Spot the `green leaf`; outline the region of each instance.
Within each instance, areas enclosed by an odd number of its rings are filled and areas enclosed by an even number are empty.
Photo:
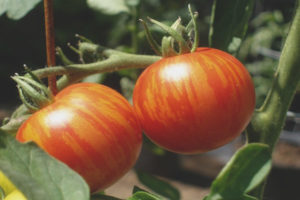
[[[140,191],[147,192],[147,191],[137,186],[134,186],[132,193],[132,194],[136,193]]]
[[[88,6],[93,9],[94,9],[103,13],[103,14],[114,15],[118,14],[122,12],[129,13],[130,11],[127,5],[125,0],[87,0]]]
[[[0,0],[0,16],[5,13],[6,13],[8,18],[16,20],[20,19],[23,17],[37,5],[41,0]]]
[[[213,9],[212,7],[211,24],[209,34],[209,46],[233,53],[237,52],[239,48],[240,44],[244,37],[247,31],[249,18],[250,18],[252,13],[255,1],[253,0],[225,0],[227,1],[221,0],[214,0]]]
[[[141,191],[137,191],[139,192],[134,193],[132,196],[127,199],[128,200],[163,200],[163,199],[153,194],[151,194],[147,192]]]
[[[260,184],[265,178],[268,175],[271,168],[271,151],[269,146],[262,144],[256,143],[252,143],[247,145],[243,147],[238,151],[236,153],[226,165],[212,184],[210,193],[206,199],[209,200],[223,199],[226,200],[235,200],[243,199],[247,200],[256,198],[251,197],[246,194]]]
[[[11,136],[0,130],[0,170],[15,184],[17,188],[21,190],[26,197],[30,200],[85,200],[89,200],[89,190],[88,186],[80,176],[64,164],[51,157],[39,148],[33,143],[22,144],[18,142]]]
[[[159,179],[154,176],[151,175],[143,172],[137,171],[136,171],[139,181],[146,186],[158,194],[173,200],[179,200],[180,198],[180,193],[177,189],[167,182]]]

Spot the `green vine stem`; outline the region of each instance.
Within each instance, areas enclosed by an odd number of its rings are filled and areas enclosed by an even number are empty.
[[[247,137],[249,143],[259,142],[261,143],[268,144],[273,151],[284,125],[287,113],[295,94],[297,87],[300,82],[300,57],[299,59],[300,51],[300,0],[297,0],[296,7],[296,12],[282,51],[277,70],[274,76],[273,84],[267,96],[263,105],[255,112],[251,122],[247,128]],[[259,199],[263,198],[264,189],[266,182],[265,181],[251,193],[251,194]]]
[[[105,59],[95,62],[87,64],[72,64],[65,66],[55,66],[44,68],[38,69],[31,72],[40,79],[46,78],[50,76],[56,76],[63,75],[57,82],[58,91],[67,86],[73,83],[77,82],[90,75],[100,73],[117,71],[122,69],[139,68],[144,68],[161,59],[161,56],[143,55],[133,54],[121,52],[116,50],[104,48],[98,45],[83,42],[79,44],[79,50],[81,54],[87,52],[89,53]],[[5,124],[0,127],[0,129],[4,130],[7,132],[15,132],[23,121],[27,119],[29,115],[29,113],[25,106],[22,104],[13,114],[10,119]],[[30,74],[26,74],[25,76],[30,76]]]
[[[55,67],[39,69],[32,72],[38,77],[41,78],[45,78],[50,75],[66,75],[57,81],[58,90],[60,90],[68,85],[81,80],[85,77],[92,74],[117,71],[122,69],[137,68],[143,68],[148,66],[161,58],[160,56],[141,55],[135,54],[124,53],[116,50],[110,49],[106,49],[97,45],[89,43],[80,43],[80,49],[81,53],[86,51],[90,53],[98,54],[107,58],[100,61],[87,64],[73,64],[65,66],[55,66]]]
[[[295,94],[298,85],[300,81],[300,33],[300,0],[297,0],[296,12],[280,58],[278,67],[274,77],[272,88],[270,90],[263,105],[256,111],[248,128],[247,127],[248,135],[248,142],[259,142],[268,144],[273,150],[284,124],[287,112]]]

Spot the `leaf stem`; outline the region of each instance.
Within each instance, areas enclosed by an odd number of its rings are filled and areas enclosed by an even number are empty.
[[[53,10],[53,0],[44,0],[44,11],[45,25],[46,45],[47,63],[48,67],[54,66],[56,65],[55,54],[55,42],[54,29]],[[56,78],[55,76],[49,76],[48,79],[48,84],[50,89],[54,96],[57,93]]]
[[[156,54],[157,55],[162,55],[161,48],[157,42],[156,42],[151,33],[145,21],[141,19],[139,21],[143,24],[146,35],[146,37],[148,41],[148,42],[153,50]]]
[[[191,21],[193,25],[194,29],[194,36],[193,40],[194,39],[192,47],[191,52],[193,52],[198,48],[199,42],[199,35],[198,28],[196,20],[196,18],[198,15],[198,13],[194,14],[192,11],[190,4],[189,3],[188,7],[191,18]]]
[[[105,57],[106,59],[97,62],[86,64],[72,64],[65,66],[55,66],[44,68],[38,69],[31,72],[40,79],[45,78],[52,76],[65,75],[57,81],[57,85],[59,90],[71,84],[79,81],[86,77],[86,76],[98,73],[109,72],[117,71],[122,69],[139,68],[144,68],[161,59],[161,56],[143,55],[124,53],[116,50],[110,49],[106,49],[98,45],[93,44],[89,43],[81,43],[79,48],[81,53],[88,52],[99,57]],[[23,117],[24,115],[28,115],[28,108],[27,110],[23,103],[12,115],[10,121],[1,127],[0,126],[0,130],[4,130],[8,132],[15,132],[22,123],[27,117]],[[26,74],[25,76],[30,76],[30,74]]]

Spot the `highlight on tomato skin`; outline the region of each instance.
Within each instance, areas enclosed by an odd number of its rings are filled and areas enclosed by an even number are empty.
[[[241,134],[250,121],[253,112],[255,108],[255,92],[253,82],[246,68],[235,58],[229,54],[220,50],[209,48],[199,48],[193,53],[189,53],[177,56],[163,58],[145,69],[138,79],[133,94],[133,105],[145,133],[154,143],[170,151],[185,154],[192,154],[206,152],[215,149],[228,143]]]
[[[53,103],[33,114],[20,128],[17,133],[16,137],[20,142],[32,141],[36,142],[40,147],[59,160],[65,163],[83,177],[89,185],[92,192],[105,189],[116,181],[132,168],[138,157],[141,149],[142,141],[142,130],[132,107],[126,99],[114,90],[103,85],[92,83],[79,83],[70,86],[64,89],[56,95]]]

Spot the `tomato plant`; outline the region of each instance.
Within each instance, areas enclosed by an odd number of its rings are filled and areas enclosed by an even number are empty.
[[[255,107],[255,96],[254,87],[250,76],[246,69],[239,61],[229,54],[219,50],[210,48],[198,48],[196,52],[170,57],[164,58],[148,67],[141,75],[138,79],[134,90],[133,97],[134,107],[141,122],[142,127],[149,138],[159,145],[171,151],[182,153],[194,153],[205,152],[221,146],[229,142],[240,134],[249,122]]]
[[[211,183],[208,194],[203,193],[196,196],[205,200],[228,199],[263,199],[265,187],[269,198],[276,199],[295,199],[296,194],[290,192],[295,186],[289,183],[287,192],[280,190],[280,196],[269,184],[266,180],[272,167],[272,154],[286,121],[286,117],[297,119],[298,114],[289,109],[295,95],[299,90],[300,66],[300,0],[280,4],[290,4],[280,11],[286,14],[292,10],[291,5],[295,6],[294,18],[283,46],[280,41],[285,34],[284,27],[274,29],[276,21],[289,22],[276,11],[273,16],[267,13],[280,7],[273,2],[271,8],[261,1],[245,0],[185,1],[179,3],[175,1],[105,0],[89,0],[72,4],[71,14],[63,1],[57,1],[55,27],[53,17],[52,0],[44,0],[47,64],[47,68],[37,66],[44,65],[44,61],[30,62],[37,58],[45,58],[39,54],[42,46],[35,46],[43,41],[38,39],[41,35],[34,35],[31,28],[38,27],[31,18],[42,12],[36,12],[23,21],[22,36],[16,31],[11,31],[11,24],[1,29],[4,51],[2,63],[7,73],[0,73],[6,77],[21,69],[11,68],[25,62],[30,65],[23,77],[17,74],[11,78],[17,82],[22,103],[9,118],[4,118],[0,130],[0,169],[10,180],[0,178],[0,199],[18,199],[21,193],[29,200],[73,200],[120,199],[111,195],[109,189],[105,194],[95,192],[104,189],[123,175],[135,162],[140,152],[143,129],[152,141],[168,150],[183,154],[200,153],[215,149],[229,142],[246,128],[247,141],[231,157],[216,177],[201,169],[189,169],[183,156],[171,153],[159,154],[165,163],[155,162],[144,153],[137,171],[138,180],[148,188],[130,187],[132,195],[126,199],[193,199],[180,192],[171,185],[141,171],[158,168],[159,175],[187,183],[194,183],[201,187]],[[6,12],[10,19],[19,19],[42,0],[27,0],[25,4],[7,0],[0,15]],[[55,46],[70,42],[70,37],[65,42],[70,27],[86,24],[81,33],[89,38],[77,34],[79,40],[76,46],[68,45],[79,57],[76,61],[72,55],[58,47],[55,52]],[[75,84],[83,79],[120,88],[126,98],[130,99],[133,91],[134,108],[119,94],[104,86],[88,83]],[[256,87],[257,108],[254,112],[255,98],[253,83],[244,66],[230,54],[236,56],[250,71],[255,83],[264,87],[262,96]],[[272,85],[266,86],[256,75],[266,71]],[[146,55],[148,50],[145,45],[146,38],[157,55]],[[257,38],[246,33],[249,24],[251,30],[259,33]],[[269,33],[279,31],[272,42],[266,38],[273,37]],[[83,11],[84,7],[94,9],[97,14],[90,14],[90,10]],[[207,48],[198,48],[199,38]],[[265,71],[262,59],[272,69]],[[1,185],[1,181],[11,181],[12,185]],[[155,20],[146,16],[163,19],[164,23]],[[149,22],[161,28],[147,27]],[[154,40],[162,35],[161,44]],[[136,68],[147,68],[142,74]],[[190,18],[185,13],[187,3]],[[253,30],[259,26],[269,29]],[[47,77],[48,87],[42,85]],[[81,16],[90,16],[88,22]],[[157,165],[144,168],[148,163]],[[154,153],[153,145],[144,145],[151,148]],[[20,52],[21,57],[16,54],[15,49]],[[255,68],[248,67],[251,62]],[[179,186],[182,191],[187,188]],[[101,45],[92,42],[97,40]],[[197,156],[186,156],[193,159]],[[54,29],[58,34],[55,38]],[[59,59],[57,63],[55,53]],[[91,188],[91,195],[87,182]]]
[[[103,85],[91,83],[79,83],[66,88],[56,95],[53,103],[43,108],[32,115],[20,128],[16,136],[17,140],[22,142],[33,141],[50,154],[63,162],[83,176],[89,185],[92,192],[105,188],[109,186],[127,172],[134,164],[139,154],[142,142],[141,128],[133,111],[132,107],[125,98],[115,91]]]

